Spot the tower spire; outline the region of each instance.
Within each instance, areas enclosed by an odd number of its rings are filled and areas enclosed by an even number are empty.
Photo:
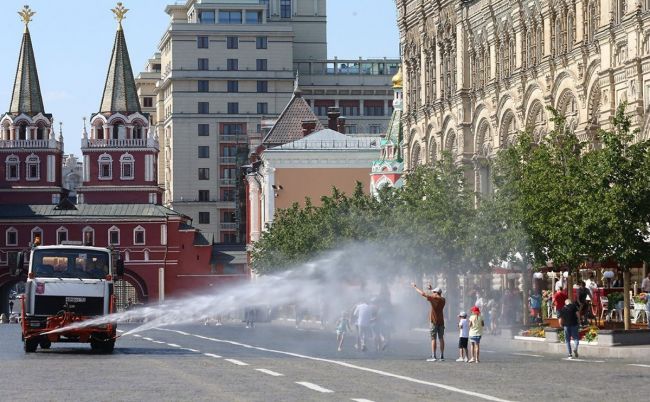
[[[100,108],[100,113],[111,113],[118,112],[125,113],[142,112],[137,94],[136,87],[122,25],[122,21],[128,11],[121,3],[117,3],[117,6],[111,10],[114,14],[118,24],[114,45],[108,71]]]
[[[23,35],[14,84],[10,106],[10,113],[15,114],[25,113],[32,116],[44,112],[44,108],[37,71],[33,49],[28,25],[31,21],[34,13],[27,4],[22,10],[18,12],[25,25]]]

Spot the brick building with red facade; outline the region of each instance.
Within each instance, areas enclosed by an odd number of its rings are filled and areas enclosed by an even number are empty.
[[[52,114],[45,114],[27,17],[9,112],[0,118],[0,311],[7,311],[7,296],[11,288],[24,279],[10,274],[9,265],[19,252],[27,252],[37,237],[43,245],[59,244],[65,241],[79,241],[85,244],[113,248],[119,251],[125,262],[126,273],[122,281],[116,282],[116,290],[122,304],[129,298],[141,303],[153,302],[165,297],[175,297],[214,289],[222,285],[249,277],[243,250],[222,250],[195,228],[188,217],[161,205],[163,190],[158,184],[157,170],[158,142],[156,134],[150,129],[148,116],[141,111],[121,21],[118,27],[99,112],[91,115],[89,133],[85,127],[82,135],[83,177],[76,204],[67,199],[67,192],[62,186],[63,137],[61,131],[57,138],[52,127]]]

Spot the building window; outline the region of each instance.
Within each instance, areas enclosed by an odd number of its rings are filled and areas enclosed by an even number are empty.
[[[209,70],[209,60],[206,58],[198,58],[198,70],[202,71],[206,71]]]
[[[246,24],[261,24],[262,22],[262,12],[256,11],[246,11]]]
[[[153,98],[151,97],[144,97],[143,99],[143,103],[144,107],[153,107]]]
[[[149,199],[149,203],[152,204],[157,204],[158,202],[158,198],[157,193],[149,193],[148,197]]]
[[[198,190],[198,201],[201,202],[209,202],[210,200],[210,191],[208,190]]]
[[[68,239],[68,232],[67,228],[63,227],[59,227],[56,232],[57,244],[62,244],[62,243],[67,241]]]
[[[83,245],[88,246],[93,246],[94,244],[95,232],[93,228],[89,227],[85,227],[82,232]]]
[[[36,227],[31,230],[31,241],[32,245],[42,245],[44,240],[43,237],[43,232],[41,228],[37,227]]]
[[[364,105],[364,115],[367,116],[384,116],[384,110],[383,101],[382,104],[376,103],[372,103],[372,101],[366,101]]]
[[[213,11],[203,11],[199,12],[199,23],[204,24],[214,24],[215,22],[215,12]]]
[[[238,59],[227,59],[227,70],[230,71],[237,71],[238,69]]]
[[[6,245],[9,246],[17,246],[18,242],[18,233],[16,229],[12,227],[10,227],[6,232]]]
[[[112,180],[112,158],[109,154],[104,154],[99,157],[98,161],[99,169],[99,180]]]
[[[209,158],[209,146],[198,146],[198,158]]]
[[[243,125],[238,123],[224,123],[223,125],[222,134],[225,135],[240,135],[244,133]]]
[[[291,18],[291,0],[281,0],[280,3],[280,14],[281,18]]]
[[[163,224],[162,226],[161,224],[161,245],[166,245],[167,243],[167,226]]]
[[[61,195],[59,194],[52,194],[51,203],[52,205],[56,205],[59,204]],[[78,204],[83,204],[83,196],[80,194],[78,194],[78,198],[77,200]]]
[[[226,244],[233,244],[237,243],[237,237],[236,233],[222,233],[223,243]]]
[[[238,37],[234,36],[227,36],[226,39],[227,45],[227,49],[238,49]]]
[[[16,181],[20,179],[20,171],[19,167],[20,165],[19,158],[15,155],[11,155],[6,158],[5,162],[6,168],[6,181]]]
[[[209,48],[209,40],[208,36],[197,36],[197,48],[201,48],[206,49],[204,48]]]
[[[145,229],[141,226],[139,226],[134,229],[134,233],[133,244],[136,245],[144,245],[145,243]]]
[[[222,220],[223,223],[235,223],[236,221],[236,215],[234,211],[223,211]]]
[[[197,91],[200,92],[209,92],[209,81],[207,80],[198,80],[197,83]]]
[[[32,181],[40,180],[40,158],[34,154],[31,154],[26,160],[26,179]]]
[[[198,136],[209,136],[209,124],[198,124]]]
[[[209,112],[209,102],[198,102],[198,113],[201,114],[208,114]]]
[[[242,22],[242,15],[241,11],[237,11],[237,10],[230,11],[226,10],[227,11],[219,11],[219,23],[222,24],[241,24]]]
[[[345,133],[348,134],[357,134],[357,126],[355,125],[346,125],[345,128]]]
[[[266,5],[266,15],[267,19],[269,18],[271,14],[270,7],[270,1],[268,0],[259,0],[260,4]]]
[[[257,114],[268,114],[268,103],[264,102],[259,102],[261,103],[257,103]]]
[[[201,180],[209,180],[209,173],[210,169],[208,168],[199,168],[198,171],[198,179]]]
[[[109,245],[119,245],[120,243],[120,230],[116,227],[114,226],[109,229],[108,233]]]
[[[234,189],[223,189],[222,192],[222,201],[235,201],[235,195],[236,193]]]
[[[267,93],[268,91],[268,81],[257,81],[257,92],[260,93]]]
[[[231,80],[227,81],[227,92],[231,93],[235,93],[238,92],[238,81],[234,80]]]
[[[230,114],[238,114],[239,112],[239,103],[235,102],[229,102],[227,105],[227,113]]]
[[[267,59],[256,59],[256,70],[259,71],[267,71]]]
[[[199,224],[210,224],[210,212],[199,212]]]
[[[264,36],[265,37],[256,37],[256,49],[267,49],[268,43],[268,38]]]
[[[373,134],[380,134],[381,132],[381,126],[379,125],[370,125],[369,128],[370,133]]]
[[[121,173],[120,179],[124,180],[134,180],[134,157],[129,154],[125,154],[120,157]]]

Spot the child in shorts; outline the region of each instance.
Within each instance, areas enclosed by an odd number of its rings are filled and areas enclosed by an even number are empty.
[[[472,315],[470,316],[469,323],[469,339],[471,343],[471,359],[467,362],[472,363],[480,363],[480,342],[483,332],[484,323],[483,318],[478,307],[474,306],[471,310]]]
[[[337,321],[336,325],[336,329],[338,348],[338,352],[342,351],[343,344],[344,338],[346,332],[351,329],[350,327],[348,314],[344,311],[341,316]]]
[[[459,320],[458,327],[460,331],[459,336],[459,345],[458,343],[459,351],[459,358],[455,361],[460,362],[467,362],[469,354],[468,351],[469,325],[467,318],[467,314],[464,312],[459,313]]]

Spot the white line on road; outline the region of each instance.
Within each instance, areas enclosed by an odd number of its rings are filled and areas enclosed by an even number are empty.
[[[125,331],[117,329],[116,331],[120,333],[123,333]]]
[[[284,376],[283,374],[275,372],[274,371],[262,368],[261,368],[256,369],[256,370],[269,375],[276,377],[280,376]]]
[[[535,354],[519,353],[512,353],[512,355],[523,356],[533,357],[537,357],[540,358],[544,356]]]
[[[234,359],[224,359],[224,360],[234,364],[236,365],[243,366],[247,366],[250,364]]]
[[[148,337],[143,337],[142,339],[149,341],[153,341],[153,339]]]
[[[650,365],[642,364],[627,364],[631,366],[643,367],[650,368]]]
[[[137,334],[132,335],[135,337],[141,337],[141,335]]]
[[[359,402],[374,402],[374,401],[366,399],[356,398],[357,399],[353,399],[355,398],[351,399],[352,401]]]
[[[182,335],[188,336],[191,334],[181,331],[177,331],[178,333]]]
[[[372,373],[388,377],[399,379],[410,382],[440,388],[449,391],[472,396],[487,400],[501,402],[508,402],[510,401],[489,395],[463,389],[443,384],[427,381],[379,370],[364,367],[341,361],[321,358],[283,351],[254,346],[233,341],[204,337],[199,335],[193,334],[193,336],[209,340],[220,343],[223,343],[266,352],[286,355],[314,361],[323,362],[338,365],[344,367]],[[175,330],[160,328],[156,328],[157,330],[171,332],[178,332]]]
[[[310,389],[323,393],[333,393],[334,391],[327,389],[315,384],[308,382],[296,382],[296,384],[298,384]]]
[[[596,363],[604,363],[604,361],[600,360],[589,360],[574,358],[568,359],[570,358],[565,358],[561,360],[563,360],[575,362],[579,362]]]
[[[204,353],[205,356],[216,358],[220,358],[223,357],[215,354],[208,353]]]
[[[196,353],[200,353],[200,351],[195,349],[187,348],[182,348],[180,349]]]
[[[488,353],[497,353],[496,351],[492,350],[484,350],[481,352]]]
[[[171,343],[167,343],[167,345],[173,347],[179,348],[182,346],[175,344]]]
[[[165,344],[165,342],[160,341],[152,340],[153,343],[161,344]]]

